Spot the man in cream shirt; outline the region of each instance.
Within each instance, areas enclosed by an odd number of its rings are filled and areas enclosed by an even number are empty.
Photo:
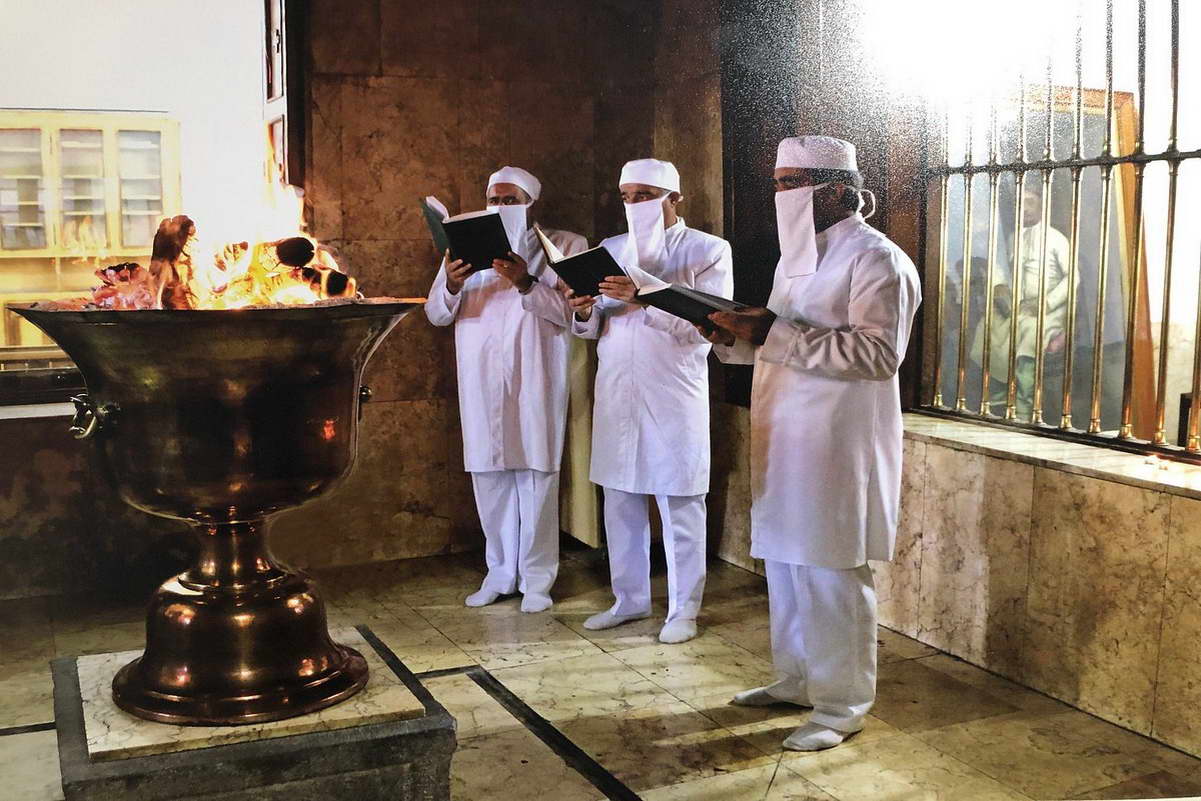
[[[540,196],[541,182],[524,169],[506,166],[488,178],[486,202],[502,216],[513,252],[487,266],[445,260],[430,290],[425,309],[430,322],[438,326],[454,325],[465,468],[471,475],[478,513],[485,533],[487,574],[479,590],[465,598],[467,606],[484,606],[518,590],[522,592],[522,612],[540,612],[552,606],[550,591],[558,571],[558,491],[568,395],[567,370],[571,313],[553,270],[548,266],[534,230],[530,210]],[[586,239],[574,233],[543,228],[565,255],[586,249]]]

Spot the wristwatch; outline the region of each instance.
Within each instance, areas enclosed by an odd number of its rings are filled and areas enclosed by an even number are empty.
[[[518,290],[520,295],[524,295],[529,293],[538,282],[538,278],[534,276],[527,273],[530,279],[528,286],[523,290]]]

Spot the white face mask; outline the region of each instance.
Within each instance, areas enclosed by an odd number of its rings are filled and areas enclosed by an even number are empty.
[[[781,253],[778,268],[791,277],[810,274],[816,271],[818,253],[813,215],[813,195],[816,190],[829,184],[824,183],[817,186],[802,187],[775,193],[775,198],[778,235]]]
[[[626,257],[629,263],[657,275],[663,265],[666,254],[666,242],[664,222],[664,197],[631,204],[624,204],[629,235]]]
[[[528,222],[528,210],[532,204],[515,205],[502,205],[490,207],[497,209],[502,219],[507,237],[514,252],[519,252],[529,227]]]

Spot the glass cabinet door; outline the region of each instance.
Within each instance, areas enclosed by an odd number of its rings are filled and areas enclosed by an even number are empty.
[[[142,131],[120,130],[118,134],[122,245],[127,248],[150,246],[163,213],[162,185],[162,134],[157,131]]]
[[[61,235],[63,248],[82,257],[96,256],[108,246],[106,226],[103,137],[101,131],[62,129],[59,136],[61,191]]]
[[[29,130],[9,129],[0,131],[0,250],[30,250],[46,248],[48,241],[46,225],[44,171],[42,156],[42,131],[35,129]]]

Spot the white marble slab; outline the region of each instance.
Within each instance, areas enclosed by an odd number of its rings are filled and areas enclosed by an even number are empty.
[[[318,712],[278,721],[238,726],[183,726],[154,722],[135,717],[117,707],[112,697],[111,682],[119,668],[141,654],[138,650],[78,657],[77,661],[88,751],[94,761],[104,761],[159,754],[295,735],[419,717],[424,714],[424,707],[356,630],[348,628],[331,631],[335,641],[355,648],[366,658],[370,672],[368,684],[351,698]]]
[[[1013,430],[907,412],[904,416],[905,435],[909,438],[962,450],[1015,460],[1067,472],[1201,500],[1201,466],[1111,449],[1103,446],[1069,442]]]

